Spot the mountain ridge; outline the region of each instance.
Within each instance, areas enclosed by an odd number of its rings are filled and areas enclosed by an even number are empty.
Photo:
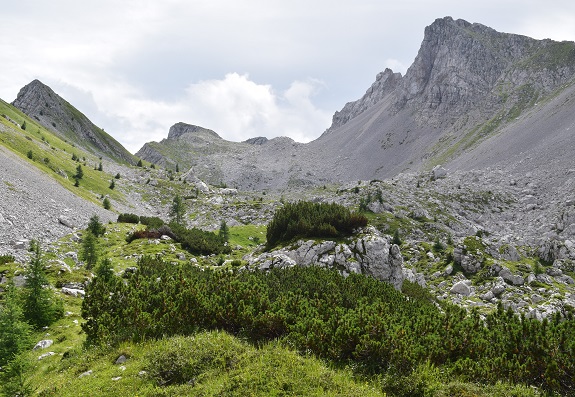
[[[479,154],[474,151],[485,140],[502,133],[525,130],[531,150],[543,150],[547,140],[531,128],[529,120],[521,115],[534,111],[541,118],[553,118],[554,108],[538,106],[569,88],[575,74],[575,43],[533,39],[526,36],[498,32],[482,24],[446,17],[437,19],[425,29],[424,38],[415,60],[403,76],[388,69],[378,74],[374,83],[360,99],[348,103],[334,114],[331,126],[317,139],[307,144],[284,145],[279,158],[271,157],[278,150],[265,143],[257,150],[242,143],[229,143],[216,152],[201,152],[189,141],[188,151],[194,153],[195,163],[211,164],[201,173],[210,183],[219,180],[229,185],[249,189],[283,189],[295,185],[389,178],[402,172],[426,172],[439,163],[455,169]],[[157,144],[155,160],[170,162],[171,149]],[[566,117],[555,122],[559,130],[571,122]],[[238,175],[236,169],[256,170],[256,175]],[[178,162],[188,164],[185,155],[179,154]],[[152,160],[145,151],[139,151],[141,158]],[[278,171],[287,177],[276,178]],[[226,149],[230,155],[229,162],[225,157]]]
[[[135,164],[135,158],[117,140],[95,125],[82,113],[67,101],[54,92],[51,88],[36,79],[21,89],[12,104],[14,106],[30,117],[34,118],[47,129],[55,133],[63,139],[73,143],[100,157],[106,157],[121,162]]]

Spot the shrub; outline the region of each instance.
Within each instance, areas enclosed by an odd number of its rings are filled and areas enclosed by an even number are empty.
[[[151,217],[141,216],[140,218],[140,222],[148,227],[148,229],[157,229],[164,225],[164,222],[161,218],[157,217]]]
[[[11,263],[15,261],[15,257],[11,255],[0,255],[0,265],[3,265],[7,263]]]
[[[119,223],[128,223],[137,224],[140,222],[140,218],[138,215],[130,213],[123,213],[118,216],[117,221]]]
[[[170,224],[170,228],[175,235],[175,240],[181,243],[182,248],[193,254],[201,255],[222,254],[226,254],[231,252],[230,248],[226,246],[219,236],[214,233],[195,228],[188,229],[174,222]]]
[[[105,197],[103,201],[103,207],[108,210],[112,209],[111,208],[111,203],[108,197]]]
[[[286,243],[298,238],[336,238],[351,235],[355,229],[367,226],[367,219],[364,215],[352,212],[344,206],[337,204],[316,203],[301,201],[296,203],[287,203],[281,208],[276,211],[272,220],[267,227],[267,245],[268,249],[273,247],[281,243]]]
[[[30,150],[27,152],[27,156],[29,159],[33,159],[34,155],[33,156],[33,152],[34,151]]]

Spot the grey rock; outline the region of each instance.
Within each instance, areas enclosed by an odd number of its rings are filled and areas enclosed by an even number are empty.
[[[550,276],[555,277],[561,276],[563,273],[560,268],[551,267],[546,269],[546,273]]]
[[[495,294],[491,291],[488,291],[487,293],[480,295],[480,297],[482,300],[489,301],[493,300],[495,298]]]
[[[449,291],[453,294],[459,294],[465,296],[469,296],[471,293],[471,289],[468,284],[464,281],[460,281],[456,283],[455,283]]]
[[[445,178],[447,175],[447,170],[440,165],[436,165],[432,170],[430,176],[431,180],[436,180],[441,178]]]
[[[63,225],[74,230],[75,226],[71,220],[64,216],[60,216],[58,219],[58,222]]]
[[[49,347],[52,346],[53,342],[53,340],[48,340],[48,339],[46,340],[42,340],[37,343],[34,347],[33,350],[44,349]]]
[[[524,278],[518,275],[513,275],[509,269],[505,267],[499,272],[499,276],[501,277],[507,282],[514,285],[519,286],[523,285],[525,281]]]
[[[46,353],[45,353],[39,356],[38,359],[39,361],[45,358],[52,356],[56,354],[55,352],[48,352]]]
[[[93,374],[93,370],[89,370],[87,371],[86,371],[79,375],[78,378],[82,378],[84,377],[91,376]]]
[[[123,364],[128,360],[126,356],[124,355],[120,355],[115,362],[115,364],[119,365]]]
[[[85,291],[82,289],[76,289],[64,287],[62,287],[61,290],[61,292],[67,295],[74,297],[84,297],[85,295]]]

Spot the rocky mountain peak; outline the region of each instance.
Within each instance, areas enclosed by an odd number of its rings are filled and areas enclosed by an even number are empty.
[[[221,139],[221,137],[215,132],[209,129],[204,128],[200,126],[187,124],[187,123],[180,122],[173,125],[169,130],[168,137],[167,139],[171,140],[175,140],[179,138],[184,135],[189,134],[199,137],[201,136],[214,138]]]
[[[87,117],[68,102],[57,94],[48,86],[36,79],[21,89],[12,105],[36,120],[46,128],[52,131],[61,138],[78,146],[100,157],[104,157],[123,162],[134,163],[134,158],[119,142],[91,122]]]

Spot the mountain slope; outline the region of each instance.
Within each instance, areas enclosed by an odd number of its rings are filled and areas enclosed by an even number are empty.
[[[219,150],[205,150],[193,140],[186,141],[186,150],[178,151],[177,162],[185,165],[206,166],[202,173],[205,178],[246,189],[283,188],[294,185],[388,178],[403,172],[424,172],[439,164],[447,164],[453,170],[466,168],[472,158],[476,167],[485,167],[507,160],[509,153],[519,154],[527,150],[535,152],[546,150],[550,137],[568,129],[575,120],[569,103],[553,100],[571,90],[575,71],[575,43],[538,40],[523,36],[498,32],[483,25],[445,17],[437,20],[427,27],[418,55],[404,76],[387,69],[378,75],[375,82],[359,100],[347,104],[334,115],[332,126],[319,138],[308,144],[271,145],[265,142],[257,147],[231,142],[218,146],[223,141],[219,137],[213,141]],[[155,154],[143,149],[138,153],[145,159],[174,162],[175,150],[160,149],[174,141],[169,139],[152,145]],[[482,161],[489,149],[481,143],[497,136],[497,156],[489,155],[489,161]],[[564,140],[574,140],[569,134],[564,134]],[[537,119],[537,128],[532,127]]]
[[[122,163],[135,164],[134,157],[118,142],[112,137],[94,124],[83,114],[53,91],[50,87],[45,85],[38,80],[34,80],[21,89],[16,99],[12,104],[26,114],[35,119],[42,125],[62,138],[90,152],[99,157],[106,157]]]

